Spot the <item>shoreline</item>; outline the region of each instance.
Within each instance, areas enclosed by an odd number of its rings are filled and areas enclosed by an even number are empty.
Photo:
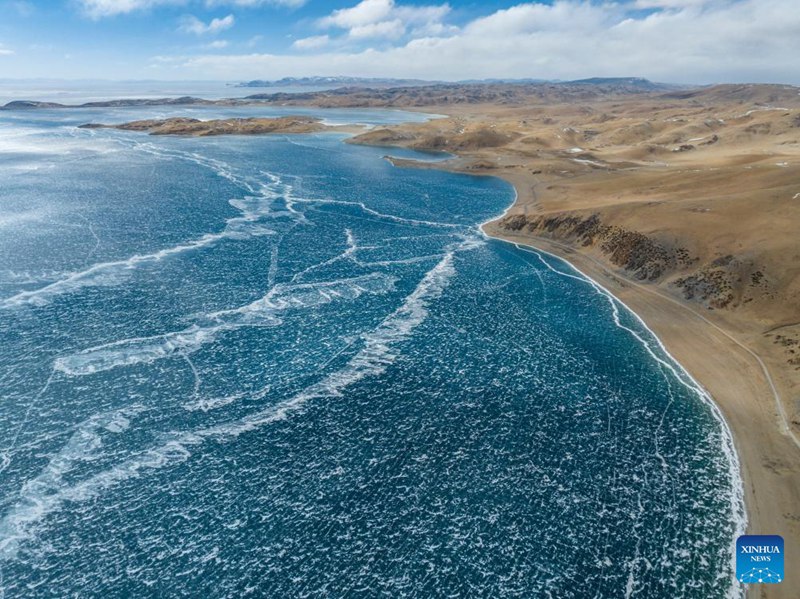
[[[742,467],[733,432],[720,407],[706,388],[698,381],[691,374],[676,357],[671,354],[658,334],[650,328],[641,316],[606,287],[564,257],[529,243],[523,243],[488,234],[483,227],[497,219],[493,219],[480,225],[481,232],[489,239],[511,244],[518,249],[530,248],[531,252],[545,254],[562,262],[574,271],[599,293],[607,296],[609,300],[618,304],[628,311],[645,330],[653,337],[661,351],[672,364],[689,378],[690,384],[682,380],[674,369],[670,366],[679,382],[692,390],[702,402],[709,406],[713,416],[720,426],[722,442],[722,449],[728,460],[733,487],[731,491],[731,514],[734,530],[734,535],[731,542],[730,553],[732,583],[727,596],[731,598],[748,596],[747,590],[736,583],[735,572],[735,563],[736,539],[749,528],[749,515],[744,498],[745,494],[745,485]],[[649,349],[648,344],[633,333],[635,337]]]
[[[787,554],[800,555],[797,531],[784,530],[784,516],[791,513],[800,492],[800,477],[784,470],[774,456],[790,456],[797,451],[792,440],[780,432],[774,417],[774,398],[771,392],[771,383],[753,359],[756,354],[721,328],[698,314],[690,307],[653,289],[629,280],[592,257],[566,245],[543,238],[497,232],[494,219],[481,225],[481,229],[488,237],[517,245],[527,246],[562,259],[585,277],[601,286],[636,316],[662,344],[667,354],[696,381],[720,413],[725,427],[729,429],[741,477],[747,534],[778,534],[784,537]],[[800,581],[788,577],[783,583],[775,585],[752,585],[743,593],[747,597],[789,598],[798,596]]]
[[[610,301],[618,303],[626,310],[653,336],[659,348],[668,359],[690,379],[692,389],[703,403],[707,404],[720,427],[723,446],[721,448],[728,460],[732,485],[731,494],[731,514],[734,530],[730,548],[731,582],[728,595],[731,599],[738,597],[756,597],[755,589],[748,590],[745,585],[737,584],[735,573],[736,565],[736,541],[739,536],[746,533],[750,525],[749,512],[745,498],[745,481],[742,464],[733,431],[721,408],[709,391],[685,367],[668,349],[657,332],[650,328],[645,320],[634,310],[607,287],[603,285],[564,256],[538,247],[529,242],[523,243],[489,233],[485,228],[499,221],[512,209],[517,205],[520,197],[518,186],[514,182],[499,176],[514,188],[514,199],[500,214],[480,224],[479,231],[487,238],[510,244],[521,250],[526,247],[537,253],[541,252],[562,261],[572,269],[599,293],[607,295]],[[679,376],[675,373],[676,378],[683,384],[689,387]],[[640,342],[647,346],[647,343],[634,334]]]
[[[436,162],[424,162],[386,156],[392,165],[403,168],[431,168],[475,176],[493,176],[508,182],[515,191],[514,201],[500,214],[479,225],[479,230],[487,237],[549,254],[564,261],[589,281],[603,288],[625,307],[654,335],[664,350],[707,396],[722,420],[721,426],[728,429],[740,473],[746,534],[777,534],[784,537],[786,555],[800,556],[800,519],[793,513],[800,504],[800,472],[795,465],[800,458],[796,437],[786,423],[780,396],[768,368],[759,355],[723,323],[715,323],[703,316],[691,306],[656,289],[637,282],[578,248],[549,239],[500,229],[497,224],[505,215],[535,199],[536,181],[526,173],[468,168],[469,157],[456,155],[454,159]],[[800,595],[800,580],[790,574],[781,584],[748,585],[738,594],[736,585],[731,587],[732,596],[771,599],[792,599]],[[730,559],[735,560],[735,537]],[[787,521],[794,525],[787,529]]]

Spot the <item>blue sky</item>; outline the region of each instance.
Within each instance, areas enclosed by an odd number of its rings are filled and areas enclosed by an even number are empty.
[[[693,83],[730,82],[757,82],[800,83],[800,13],[797,0],[558,0],[533,2],[452,0],[332,0],[0,0],[0,78],[208,79],[227,80],[316,75],[382,76],[451,79],[498,77],[573,78],[596,76],[644,76],[655,80]]]

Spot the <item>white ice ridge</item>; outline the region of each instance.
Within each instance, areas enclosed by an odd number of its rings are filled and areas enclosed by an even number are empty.
[[[346,242],[346,249],[341,253],[320,263],[314,264],[294,274],[290,283],[297,283],[302,280],[305,276],[312,272],[343,260],[348,260],[363,267],[361,262],[356,259],[356,254],[359,249],[368,249],[365,247],[359,247],[356,239],[351,229],[347,228],[344,231]],[[275,265],[276,261],[273,255],[271,266]]]
[[[71,273],[65,277],[38,289],[20,292],[0,301],[0,308],[10,309],[26,305],[46,305],[54,297],[71,292],[83,287],[92,286],[114,285],[124,273],[140,264],[159,261],[169,256],[209,246],[222,238],[224,234],[206,234],[199,238],[188,242],[148,254],[138,254],[123,260],[106,262],[95,264],[84,270]]]
[[[228,163],[193,152],[186,152],[173,149],[167,150],[149,142],[137,142],[131,148],[162,158],[170,158],[187,161],[209,169],[218,176],[226,179],[252,196],[256,197],[275,198],[280,197],[284,200],[286,209],[284,213],[276,212],[272,216],[279,216],[290,215],[303,224],[308,222],[303,214],[294,209],[294,204],[297,199],[294,195],[293,186],[285,180],[289,178],[263,170],[258,172],[267,178],[268,183],[255,177],[238,174],[235,169]],[[116,140],[125,145],[127,140]]]
[[[276,285],[263,297],[249,304],[236,308],[203,315],[199,322],[183,330],[154,336],[126,339],[86,349],[78,353],[57,358],[54,363],[54,369],[71,376],[88,375],[113,368],[151,362],[165,358],[188,355],[216,338],[219,333],[243,327],[259,327],[276,326],[281,323],[279,316],[284,311],[318,306],[339,300],[353,300],[364,294],[378,294],[390,291],[394,287],[395,279],[379,272],[352,278],[332,281],[291,285]]]
[[[139,453],[111,468],[71,485],[63,482],[63,474],[71,469],[74,463],[86,455],[82,450],[76,451],[76,445],[84,444],[82,437],[87,426],[80,427],[66,447],[53,458],[41,474],[24,484],[17,502],[0,521],[0,563],[15,559],[20,543],[34,538],[36,524],[48,515],[62,508],[65,502],[85,501],[96,497],[106,490],[133,478],[144,476],[148,470],[158,469],[183,462],[191,456],[190,448],[211,441],[225,441],[280,420],[300,411],[310,399],[340,396],[345,388],[367,377],[381,374],[396,360],[399,351],[395,346],[410,337],[412,333],[427,317],[429,304],[440,296],[455,273],[453,254],[455,250],[451,250],[426,274],[409,296],[372,331],[361,336],[362,347],[344,366],[286,400],[237,420],[194,431],[176,431],[164,435],[162,444]],[[261,399],[269,392],[265,390],[256,394],[254,399]],[[97,426],[93,424],[91,429],[97,432]],[[95,446],[90,442],[89,451]]]
[[[130,146],[126,140],[118,139],[117,141],[132,149],[150,154],[160,158],[170,158],[187,161],[209,169],[217,175],[227,180],[251,194],[257,194],[258,181],[236,174],[235,169],[226,162],[204,156],[198,153],[162,148],[151,142],[137,142]]]
[[[240,215],[226,220],[224,229],[217,233],[208,233],[192,240],[147,254],[136,254],[125,259],[94,264],[84,270],[70,273],[58,280],[40,288],[21,292],[0,301],[0,309],[12,309],[27,305],[45,306],[54,298],[86,287],[112,285],[118,284],[127,273],[140,265],[159,262],[172,256],[209,247],[224,239],[243,239],[249,237],[274,234],[274,230],[261,221],[268,218],[286,215],[292,215],[292,211],[277,213],[273,210],[275,202],[285,197],[284,184],[276,178],[272,183],[262,185],[259,194],[238,199],[230,200],[230,204],[240,211]]]
[[[455,229],[465,229],[466,227],[460,224],[416,219],[402,217],[395,215],[383,213],[368,207],[363,202],[357,201],[353,201],[326,199],[300,198],[293,198],[293,202],[299,203],[320,204],[350,206],[355,207],[375,218],[382,220],[387,220],[403,225]]]
[[[131,418],[145,410],[140,404],[119,410],[105,413],[96,414],[79,425],[66,444],[59,452],[35,478],[25,482],[20,493],[20,501],[0,522],[0,562],[14,554],[19,534],[28,524],[37,521],[47,513],[47,496],[57,492],[65,486],[63,479],[78,463],[92,460],[103,446],[103,435],[121,433],[128,428]]]

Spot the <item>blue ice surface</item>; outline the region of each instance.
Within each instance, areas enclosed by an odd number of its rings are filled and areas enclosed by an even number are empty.
[[[113,596],[424,597],[724,597],[732,593],[731,545],[743,514],[729,438],[711,403],[634,315],[558,258],[484,237],[477,225],[506,209],[514,191],[500,179],[395,167],[382,158],[388,150],[345,144],[341,134],[248,137],[182,138],[76,128],[83,123],[177,116],[270,116],[300,112],[292,109],[154,107],[146,109],[50,110],[0,113],[0,595],[11,597]],[[304,110],[332,122],[378,125],[426,117],[397,111]],[[431,156],[393,149],[392,154],[431,160]]]

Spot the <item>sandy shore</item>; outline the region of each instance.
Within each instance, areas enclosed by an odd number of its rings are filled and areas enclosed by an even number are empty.
[[[648,286],[638,284],[608,270],[602,263],[571,248],[545,239],[509,235],[490,223],[484,228],[488,234],[509,241],[539,248],[563,258],[605,287],[638,314],[659,337],[667,349],[711,395],[721,410],[732,431],[743,474],[746,509],[748,513],[748,532],[752,534],[780,534],[785,538],[787,559],[787,579],[783,584],[753,586],[748,593],[748,597],[795,598],[800,596],[800,578],[793,576],[792,565],[800,554],[800,523],[793,514],[797,510],[800,499],[800,473],[797,468],[800,451],[793,438],[780,432],[780,423],[774,394],[766,373],[748,349],[723,329],[689,307]]]
[[[663,292],[657,285],[638,283],[584,250],[550,239],[533,236],[526,232],[515,234],[500,226],[498,218],[483,225],[484,232],[491,237],[545,251],[564,259],[607,289],[636,313],[659,338],[667,350],[711,396],[721,411],[732,433],[742,473],[749,534],[780,534],[785,541],[787,579],[778,585],[751,585],[747,592],[749,598],[794,599],[800,596],[800,576],[794,574],[792,565],[800,562],[800,443],[787,420],[780,394],[789,392],[746,341],[746,335],[721,319],[702,313],[696,306]],[[471,168],[471,159],[456,156],[453,160],[428,163],[389,158],[397,167],[438,168],[477,175],[498,176],[513,185],[517,193],[516,201],[507,212],[527,211],[536,201],[537,179],[520,169],[510,169],[500,172]]]

